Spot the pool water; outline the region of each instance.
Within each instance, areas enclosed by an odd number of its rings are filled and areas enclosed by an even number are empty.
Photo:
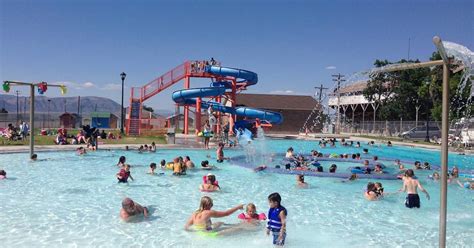
[[[282,205],[288,209],[287,247],[436,247],[438,240],[439,184],[425,178],[430,172],[416,172],[432,197],[429,201],[421,194],[421,209],[408,209],[404,207],[405,194],[393,194],[380,201],[370,203],[364,199],[363,192],[368,180],[343,183],[337,178],[306,177],[310,189],[296,189],[294,176],[264,172],[256,173],[228,162],[218,165],[220,169],[213,172],[224,191],[217,193],[202,193],[197,189],[207,171],[196,170],[183,177],[171,177],[171,171],[164,171],[165,175],[151,176],[146,174],[150,162],[158,163],[162,159],[170,160],[176,156],[189,155],[196,164],[210,156],[215,160],[215,151],[181,149],[183,150],[161,150],[156,153],[139,154],[131,151],[105,151],[91,152],[84,156],[78,156],[73,152],[54,152],[40,153],[39,158],[48,158],[47,161],[27,162],[27,154],[0,154],[0,167],[6,170],[10,179],[0,181],[0,243],[2,247],[226,247],[271,247],[272,239],[264,234],[264,223],[261,231],[240,233],[232,236],[211,238],[184,231],[183,226],[193,211],[198,208],[200,196],[207,195],[213,197],[215,210],[224,210],[241,203],[255,203],[259,212],[268,212],[267,196],[273,192],[280,192],[283,198]],[[471,247],[474,242],[474,192],[452,184],[448,190],[448,218],[447,243],[449,247]],[[394,159],[427,161],[439,165],[439,152],[429,150],[396,146],[391,148],[383,147],[369,147],[369,154]],[[292,140],[267,140],[266,150],[272,153],[279,153],[292,146],[296,152],[309,153],[313,148],[327,153],[344,153],[361,152],[363,148],[352,148],[342,147],[317,149],[315,142]],[[123,223],[118,216],[123,197],[130,197],[142,205],[149,206],[153,212],[150,218],[134,223]],[[119,170],[115,165],[122,154],[132,166],[131,172],[135,180],[127,184],[118,184],[114,176]],[[465,170],[474,170],[474,156],[460,156],[450,153],[450,165],[457,165]],[[401,181],[382,180],[385,192],[396,192],[401,186]],[[238,223],[238,212],[221,220],[227,223]],[[226,156],[242,155],[244,150],[226,150]],[[395,165],[384,162],[389,167]]]

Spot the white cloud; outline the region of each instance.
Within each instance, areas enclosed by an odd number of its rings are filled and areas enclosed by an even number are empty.
[[[91,82],[85,82],[83,85],[84,88],[91,88],[96,86]]]
[[[121,90],[121,84],[107,83],[109,84],[107,84],[103,87],[100,89],[105,90],[113,90],[111,91]]]
[[[295,92],[291,90],[277,90],[269,92],[271,94],[295,94]]]
[[[325,69],[330,70],[335,70],[336,68],[336,66],[328,66],[326,67],[325,68]]]
[[[66,81],[64,82],[57,82],[54,84],[62,84],[69,88],[70,89],[74,89],[79,90],[87,88],[92,88],[96,87],[94,83],[90,82],[80,83],[78,83]]]

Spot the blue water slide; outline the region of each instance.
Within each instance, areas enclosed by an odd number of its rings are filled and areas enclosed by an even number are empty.
[[[196,98],[201,97],[211,97],[225,95],[226,90],[231,88],[231,82],[213,82],[210,87],[184,89],[173,92],[172,97],[173,101],[181,105],[196,105]],[[257,118],[268,121],[271,123],[278,124],[282,122],[283,118],[280,113],[266,110],[246,107],[230,107],[214,101],[202,101],[200,106],[204,109],[211,107],[215,111],[233,114],[250,118]],[[232,68],[213,66],[207,66],[205,70],[211,74],[222,76],[228,76],[237,78],[239,83],[245,83],[246,86],[255,85],[258,81],[258,77],[256,73],[250,71]]]
[[[258,76],[256,73],[246,70],[239,69],[226,67],[212,66],[207,66],[205,69],[206,72],[212,74],[222,76],[228,76],[233,77],[239,79],[237,83],[241,83],[245,82],[248,86],[257,84],[258,80]]]

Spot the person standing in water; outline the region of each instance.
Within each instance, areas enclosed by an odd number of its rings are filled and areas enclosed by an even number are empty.
[[[421,184],[418,180],[413,178],[414,176],[414,172],[412,169],[408,169],[405,173],[405,176],[403,180],[403,186],[401,190],[400,188],[400,191],[407,192],[407,198],[406,196],[405,206],[408,208],[420,208],[420,200],[417,189],[419,189],[426,194],[427,199],[430,200],[430,197],[428,192],[423,188]]]

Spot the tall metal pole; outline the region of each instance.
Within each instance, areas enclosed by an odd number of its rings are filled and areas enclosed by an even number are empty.
[[[439,247],[443,248],[446,247],[446,239],[447,205],[447,190],[448,156],[448,152],[449,110],[449,61],[448,57],[441,40],[438,36],[433,37],[433,41],[435,45],[443,60],[443,69],[442,112],[442,133],[441,156],[441,172],[440,195],[440,207],[439,230]]]
[[[323,84],[320,84],[322,85],[318,87],[314,87],[315,89],[319,89],[319,103],[321,103],[322,99],[322,94],[323,90],[328,89],[328,88],[323,87]]]
[[[51,128],[51,124],[50,111],[50,107],[51,99],[48,99],[48,129]]]
[[[30,121],[30,159],[34,152],[34,132],[35,134],[34,127],[35,129],[34,120],[34,116],[35,98],[35,86],[36,85],[32,84],[30,86],[30,117],[29,115]]]
[[[19,92],[21,92],[17,90],[16,93],[16,109],[17,107],[16,113],[17,111],[16,116],[16,123],[18,127],[19,124],[19,118],[20,120],[19,115]]]
[[[123,106],[124,102],[124,82],[125,78],[123,75],[121,78],[122,82],[122,86],[121,99],[121,119],[120,130],[122,136],[124,133],[124,110]],[[123,72],[122,75],[124,74]]]
[[[342,78],[345,76],[340,74],[340,73],[336,75],[332,75],[333,79],[332,81],[337,82],[337,86],[336,90],[337,94],[337,106],[336,125],[336,133],[338,133],[339,135],[340,129],[340,86],[341,82],[347,81],[346,80]]]
[[[447,190],[448,158],[448,134],[449,128],[448,124],[449,120],[449,75],[448,65],[444,63],[443,68],[443,82],[442,105],[442,152],[441,157],[442,169],[440,199],[441,199],[440,210],[440,235],[439,239],[440,247],[446,247],[446,228],[447,206]]]

